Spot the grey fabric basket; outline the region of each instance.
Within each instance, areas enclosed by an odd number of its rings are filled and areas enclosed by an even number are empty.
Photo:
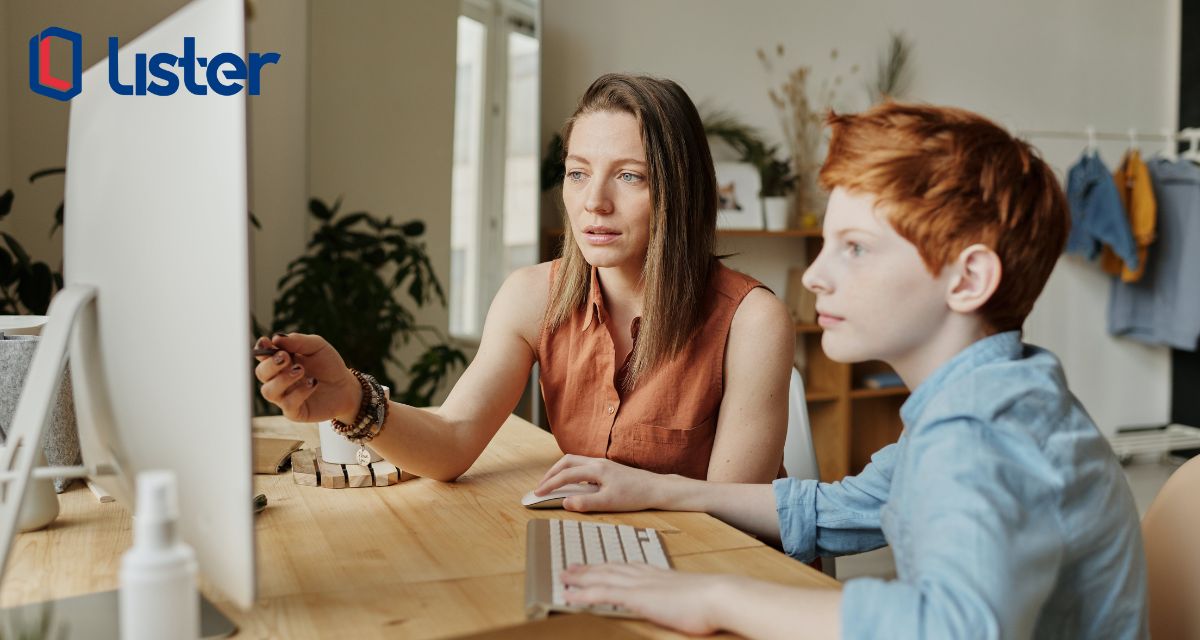
[[[40,338],[36,336],[0,334],[0,438],[6,440],[21,392]],[[68,466],[81,464],[81,452],[70,381],[69,368],[66,368],[56,396],[52,416],[42,442],[48,464],[52,466]],[[71,484],[71,479],[55,478],[54,483],[56,493],[61,493]]]

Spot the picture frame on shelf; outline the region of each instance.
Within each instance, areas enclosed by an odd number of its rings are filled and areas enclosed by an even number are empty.
[[[741,229],[760,230],[764,229],[762,202],[759,196],[761,185],[759,172],[754,165],[747,163],[737,163],[717,162],[715,166],[718,190],[718,206],[717,229]]]

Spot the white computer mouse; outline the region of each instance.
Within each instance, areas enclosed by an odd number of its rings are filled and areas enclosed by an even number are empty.
[[[538,509],[561,508],[563,499],[568,497],[593,493],[599,490],[599,485],[584,483],[577,483],[563,486],[542,496],[535,495],[533,491],[528,492],[522,499],[522,505],[527,508]]]

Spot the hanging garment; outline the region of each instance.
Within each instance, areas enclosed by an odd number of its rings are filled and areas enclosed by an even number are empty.
[[[1123,282],[1115,278],[1111,287],[1108,324],[1109,333],[1151,344],[1166,345],[1189,351],[1196,350],[1200,331],[1200,297],[1197,293],[1197,285],[1200,281],[1200,168],[1186,160],[1172,161],[1156,157],[1147,165],[1157,205],[1157,242],[1149,254],[1142,278],[1135,282]]]
[[[1112,176],[1121,202],[1127,214],[1129,225],[1136,247],[1138,262],[1137,268],[1129,268],[1108,245],[1102,249],[1101,267],[1104,271],[1120,278],[1125,282],[1135,282],[1141,278],[1144,271],[1148,249],[1155,239],[1156,216],[1156,204],[1150,177],[1147,169],[1137,149],[1131,149],[1126,155],[1121,165]]]
[[[1069,169],[1067,181],[1067,196],[1072,218],[1072,225],[1066,248],[1067,252],[1081,255],[1093,261],[1099,253],[1102,245],[1109,245],[1131,270],[1138,267],[1136,247],[1125,211],[1110,172],[1096,152],[1085,153],[1076,164]]]

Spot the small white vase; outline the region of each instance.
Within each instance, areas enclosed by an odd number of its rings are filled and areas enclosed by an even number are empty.
[[[336,432],[330,421],[323,421],[318,424],[321,457],[325,462],[333,464],[358,464],[356,456],[359,445]],[[371,463],[380,462],[383,458],[368,446],[367,449],[371,456]]]
[[[44,528],[54,521],[59,513],[60,508],[58,500],[52,481],[47,479],[35,479],[31,477],[27,482],[24,498],[21,504],[18,515],[18,531],[23,533]],[[46,466],[47,462],[43,452],[39,449],[35,456],[35,467]]]
[[[764,208],[767,231],[781,231],[787,229],[791,200],[785,196],[762,197]]]

